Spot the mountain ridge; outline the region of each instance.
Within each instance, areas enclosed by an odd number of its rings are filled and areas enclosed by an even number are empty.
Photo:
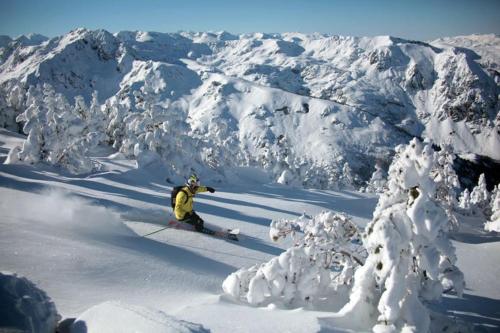
[[[500,46],[500,37],[493,35],[447,38],[431,42],[411,41],[391,36],[357,37],[294,33],[268,34],[261,33],[234,35],[227,32],[196,32],[166,33],[124,31],[112,34],[104,30],[77,29],[65,35],[46,40],[37,36],[41,43],[34,45],[12,40],[7,47],[0,47],[0,84],[6,92],[14,81],[25,86],[48,83],[70,100],[81,94],[89,103],[93,92],[97,91],[101,104],[108,100],[122,105],[130,112],[138,112],[133,95],[147,84],[153,86],[158,97],[156,102],[167,110],[180,109],[184,114],[192,136],[209,142],[209,146],[217,148],[218,167],[258,166],[270,171],[274,178],[290,184],[304,184],[308,173],[321,174],[329,179],[327,187],[338,182],[354,182],[342,180],[345,164],[358,176],[357,185],[368,179],[377,160],[387,163],[396,144],[407,143],[412,136],[430,140],[437,145],[451,145],[456,153],[481,155],[500,160],[498,58],[494,50]]]

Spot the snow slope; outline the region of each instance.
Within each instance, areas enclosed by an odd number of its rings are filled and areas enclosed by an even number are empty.
[[[199,195],[195,208],[208,222],[224,228],[239,227],[242,233],[241,241],[237,243],[189,232],[168,229],[147,237],[140,236],[160,229],[169,218],[168,199],[170,187],[165,184],[162,169],[138,169],[128,160],[95,156],[107,168],[102,172],[80,177],[71,176],[53,168],[0,164],[0,270],[13,271],[32,280],[51,297],[63,318],[75,318],[96,330],[120,330],[121,319],[131,310],[137,318],[138,329],[153,331],[175,324],[189,331],[236,332],[302,332],[359,330],[363,323],[339,321],[332,316],[346,300],[338,300],[339,306],[326,309],[289,309],[272,306],[261,308],[236,303],[222,295],[222,281],[238,268],[266,261],[282,252],[289,244],[273,243],[268,237],[270,219],[297,217],[303,213],[316,214],[325,209],[348,213],[358,225],[363,226],[369,221],[377,199],[370,195],[346,191],[340,192],[291,188],[269,183],[259,170],[235,169],[231,173],[238,175],[239,182],[230,186],[213,184],[207,179],[201,181],[218,189],[214,194]],[[498,263],[500,250],[500,237],[480,232],[481,226],[467,224],[467,228],[455,236],[459,267],[464,273],[468,286],[462,300],[449,296],[434,307],[440,312],[477,325],[483,331],[494,331],[500,329],[500,288]],[[24,139],[2,129],[0,133],[0,158],[5,159],[8,149]],[[109,314],[108,318],[118,320],[114,323],[99,315],[99,309]]]
[[[276,180],[288,173],[288,183],[331,189],[343,182],[341,175],[346,163],[357,178],[347,184],[358,186],[370,178],[377,160],[388,165],[395,145],[408,142],[414,136],[430,139],[437,144],[450,144],[457,153],[483,155],[500,160],[500,138],[498,132],[498,49],[500,42],[498,36],[491,35],[444,39],[429,43],[405,40],[389,36],[366,38],[294,33],[270,34],[189,33],[121,32],[114,34],[101,30],[78,29],[49,40],[38,38],[1,39],[0,85],[5,89],[3,95],[8,102],[14,82],[20,81],[24,85],[48,83],[70,100],[81,94],[89,103],[93,90],[98,91],[99,102],[111,101],[122,106],[128,115],[139,110],[133,96],[147,81],[151,84],[166,115],[183,113],[187,132],[199,146],[209,145],[218,157],[220,170],[232,167],[258,167],[265,170]],[[23,105],[8,115],[5,126],[12,125],[15,114],[23,111]],[[332,179],[325,183],[315,178],[327,177],[320,171],[328,167]],[[211,162],[209,157],[203,156],[205,164]],[[127,147],[117,147],[124,152]]]

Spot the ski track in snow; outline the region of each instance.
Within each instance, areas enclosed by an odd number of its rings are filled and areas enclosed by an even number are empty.
[[[170,189],[160,176],[152,176],[145,170],[136,170],[129,162],[99,158],[109,171],[86,177],[70,176],[54,169],[20,165],[0,165],[0,250],[0,270],[15,272],[32,280],[52,298],[63,318],[77,317],[93,306],[110,300],[156,309],[185,321],[198,324],[214,332],[282,332],[344,331],[330,317],[331,313],[302,309],[257,308],[235,303],[222,295],[221,281],[238,268],[264,262],[281,253],[291,243],[273,243],[268,236],[271,219],[297,217],[303,213],[316,214],[326,209],[348,213],[358,225],[363,226],[369,221],[377,200],[374,196],[352,192],[317,191],[253,182],[215,187],[216,193],[199,195],[195,200],[195,210],[208,222],[222,228],[240,228],[242,235],[239,243],[179,230],[168,229],[147,237],[139,236],[159,229],[172,217],[169,202]],[[454,236],[459,266],[465,275],[467,286],[463,300],[447,295],[434,309],[481,326],[486,331],[494,331],[500,327],[500,268],[500,236],[479,232],[480,226],[472,226]],[[0,133],[0,154],[3,159],[8,150],[22,139],[2,129]]]

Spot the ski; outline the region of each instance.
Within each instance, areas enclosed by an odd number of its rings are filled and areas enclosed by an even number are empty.
[[[239,229],[217,230],[211,229],[213,228],[204,227],[201,233],[212,236],[231,240],[235,241],[239,241],[238,237],[239,233]],[[182,222],[174,220],[170,220],[167,224],[168,228],[172,228],[194,232],[197,232],[194,227],[194,226],[187,223]]]

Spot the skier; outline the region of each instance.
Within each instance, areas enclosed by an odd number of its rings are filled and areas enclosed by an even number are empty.
[[[179,190],[175,197],[175,206],[174,211],[176,219],[181,222],[189,223],[195,227],[196,231],[200,232],[204,232],[204,222],[199,215],[196,214],[193,209],[193,199],[195,194],[207,191],[214,194],[215,190],[213,187],[200,186],[200,182],[197,176],[193,174],[188,179],[185,186]]]

